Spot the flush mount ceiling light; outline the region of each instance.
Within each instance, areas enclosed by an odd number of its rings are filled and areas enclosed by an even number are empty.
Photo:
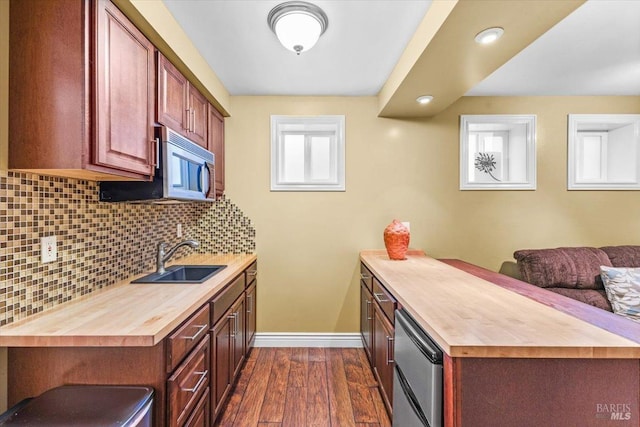
[[[328,19],[324,11],[314,4],[302,1],[290,1],[278,5],[271,10],[268,15],[268,23],[270,28],[276,35],[283,46],[299,55],[301,52],[310,50],[316,43],[321,35],[325,32],[328,26]]]
[[[418,103],[424,105],[429,103],[433,100],[433,96],[428,95],[425,95],[418,97],[416,100]]]
[[[480,44],[490,44],[498,40],[502,36],[504,32],[503,28],[497,27],[492,27],[494,28],[489,28],[482,31],[475,36],[475,41]]]

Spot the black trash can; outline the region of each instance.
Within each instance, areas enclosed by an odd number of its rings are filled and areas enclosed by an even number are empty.
[[[126,427],[151,427],[153,411],[153,389],[149,387],[123,386],[107,386],[79,385],[77,386],[62,386],[47,391],[36,397],[23,400],[0,416],[0,426],[39,426],[62,427],[80,426],[103,427],[111,426]]]

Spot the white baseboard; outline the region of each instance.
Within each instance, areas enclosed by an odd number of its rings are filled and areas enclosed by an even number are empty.
[[[263,332],[255,334],[255,347],[325,347],[348,348],[362,348],[361,334],[357,333],[276,333]]]

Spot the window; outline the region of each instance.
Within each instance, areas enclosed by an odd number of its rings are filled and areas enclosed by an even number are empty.
[[[316,116],[312,117],[290,116],[275,116],[271,117],[271,191],[345,191],[345,155],[344,132],[345,121],[344,116]]]
[[[460,130],[460,190],[534,190],[536,186],[535,155],[535,135],[536,117],[532,115],[462,115]]]

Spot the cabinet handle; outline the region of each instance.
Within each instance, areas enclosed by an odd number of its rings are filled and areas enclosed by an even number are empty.
[[[247,313],[251,313],[252,301],[252,295],[247,295]]]
[[[192,336],[182,336],[181,338],[188,340],[194,340],[199,336],[202,331],[208,328],[208,325],[206,324],[202,325],[193,325],[192,327],[198,328],[197,332]]]
[[[372,320],[372,317],[370,315],[370,305],[373,303],[369,300],[367,300],[366,303],[367,303],[366,308],[366,320]]]
[[[199,375],[201,379],[199,379],[194,387],[189,389],[183,388],[180,389],[185,392],[196,393],[196,392],[201,386],[206,379],[207,378],[208,370],[204,370],[206,371],[197,371],[192,374],[195,375]]]
[[[235,312],[234,315],[234,320],[235,334],[237,335],[239,333],[238,328],[238,324],[239,312]]]
[[[235,322],[236,324],[236,319],[235,314],[237,313],[234,313],[227,316],[228,319],[233,320],[233,328],[231,328],[230,338],[235,338],[236,327]]]
[[[190,109],[188,108],[184,111],[186,112],[185,123],[185,130],[190,131]]]
[[[388,365],[392,363],[394,363],[393,357],[391,357],[392,350],[390,350],[390,343],[392,346],[394,339],[395,338],[387,336],[386,338],[387,340],[387,351],[386,364]]]
[[[372,278],[372,276],[365,274],[361,273],[360,276],[362,280],[368,280]]]
[[[192,132],[195,132],[196,123],[195,110],[191,110],[192,120]]]
[[[253,271],[248,271],[245,273],[249,276],[252,276],[253,277],[257,276],[257,270]]]
[[[384,294],[382,293],[373,293],[374,296],[376,300],[380,303],[383,303],[391,301],[387,299],[381,299],[380,295],[384,296]]]

